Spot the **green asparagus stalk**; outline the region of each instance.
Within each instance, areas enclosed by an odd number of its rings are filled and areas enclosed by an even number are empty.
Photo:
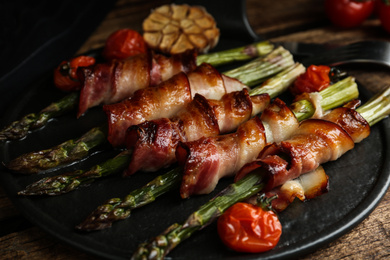
[[[87,184],[94,181],[95,179],[105,177],[103,176],[112,175],[121,172],[129,163],[131,158],[129,155],[130,151],[126,150],[115,157],[106,161],[100,165],[96,165],[87,171],[82,170],[78,170],[74,172],[69,173],[42,179],[30,185],[23,191],[18,192],[18,195],[57,195],[71,191],[83,184]]]
[[[210,224],[225,211],[236,202],[244,200],[254,195],[263,189],[262,176],[258,174],[251,173],[249,174],[239,181],[230,185],[226,188],[216,197],[200,207],[198,210],[191,214],[183,224],[176,223],[172,225],[160,235],[154,238],[151,242],[142,244],[140,246],[134,254],[131,259],[162,259],[181,242],[189,237],[194,233]]]
[[[21,119],[17,121],[12,122],[11,124],[0,131],[0,141],[13,140],[22,138],[26,136],[29,131],[42,127],[47,124],[49,120],[64,114],[72,110],[77,106],[78,98],[78,93],[71,93],[58,101],[52,103],[47,107],[42,110],[38,113],[32,113],[25,116]]]
[[[297,63],[292,66],[284,71],[279,73],[273,78],[265,82],[261,85],[253,89],[251,95],[259,94],[264,93],[268,93],[272,97],[274,97],[282,92],[287,89],[296,77],[305,71],[304,65]],[[63,190],[57,189],[55,193],[52,188],[52,183],[57,181],[62,175],[57,176],[44,178],[26,187],[26,189],[19,194],[26,195],[41,195],[45,194],[50,195],[55,195],[65,193],[61,191]],[[71,186],[71,188],[67,187],[64,179],[61,187],[68,192],[76,188],[77,186],[83,184],[79,180],[76,186],[72,179],[73,173],[65,173],[66,180]],[[117,168],[110,168],[116,172],[122,170],[124,170],[126,166],[119,164],[118,163]],[[74,174],[75,178],[80,179],[80,171],[76,171]],[[86,177],[82,179],[85,181],[91,181],[87,178],[90,176],[87,170]],[[55,150],[51,156],[58,157]],[[17,157],[18,161],[27,160],[22,156],[23,160]],[[41,161],[45,162],[46,156],[43,160],[41,157]],[[47,189],[49,193],[44,193],[45,189]],[[28,166],[23,167],[28,169]],[[96,180],[95,176],[92,177]],[[18,164],[16,162],[12,164]],[[102,166],[101,169],[105,169]],[[61,149],[58,151],[62,152]],[[95,138],[91,138],[92,140]]]
[[[224,73],[226,75],[230,77],[235,78],[239,80],[245,84],[249,86],[253,86],[257,85],[261,83],[268,77],[277,73],[294,64],[293,58],[291,53],[282,47],[280,46],[264,57],[260,57],[236,69],[234,69]],[[260,70],[265,75],[261,78],[258,74]]]
[[[92,133],[88,132],[82,137],[76,140],[69,140],[59,145],[42,151],[38,151],[31,153],[24,154],[13,160],[7,165],[12,167],[10,169],[16,172],[20,170],[26,173],[36,173],[40,171],[45,170],[61,165],[79,160],[85,157],[90,149],[95,148],[103,143],[103,135],[88,136]],[[295,65],[291,55],[288,51],[282,48],[279,48],[266,55],[264,59],[258,59],[249,63],[252,69],[258,67],[257,71],[254,70],[245,76],[246,77],[241,76],[242,83],[247,83],[256,79],[259,81],[264,81],[280,72],[281,69],[287,69],[291,68],[292,71],[286,71],[284,78],[280,77],[273,78],[267,85],[269,86],[261,93],[268,93],[273,97],[277,95],[283,91],[278,85],[281,81],[285,84],[289,82],[284,82],[292,79],[292,74],[300,72],[303,73],[303,66],[296,68],[299,65]],[[275,68],[269,63],[269,60],[278,55],[283,55],[283,61],[282,63],[278,57],[277,61],[284,64]],[[83,153],[74,153],[80,150],[71,148],[76,144],[84,149]],[[234,70],[239,71],[246,70],[249,65],[244,65]],[[85,143],[85,140],[88,140],[89,144]],[[286,66],[291,63],[293,65]],[[245,80],[247,76],[249,80]],[[95,136],[97,140],[93,140]],[[67,147],[66,150],[62,148]]]
[[[74,92],[63,98],[58,101],[54,102],[42,110],[38,113],[31,113],[3,128],[0,132],[0,141],[13,140],[20,139],[26,136],[30,131],[44,126],[51,119],[67,113],[76,107],[78,102],[79,94],[78,92]],[[197,58],[197,65],[206,62],[214,66],[218,66],[238,61],[248,60],[257,57],[265,55],[272,51],[274,47],[274,45],[268,41],[264,41],[256,43],[250,45],[223,51],[212,53],[199,55]]]
[[[186,221],[182,224],[177,223],[172,225],[161,234],[153,239],[148,243],[141,244],[131,259],[162,259],[182,241],[188,238],[197,231],[206,227],[215,220],[228,208],[232,205],[238,202],[246,199],[257,194],[264,187],[263,176],[257,172],[252,172],[237,182],[230,185],[217,196],[202,206],[188,217]],[[362,113],[362,117],[369,115],[367,119],[371,126],[390,114],[390,102],[389,98],[390,88],[388,88],[380,94],[369,101],[359,109]]]
[[[71,139],[63,143],[52,148],[35,152],[31,152],[18,157],[10,161],[6,166],[9,169],[20,173],[31,174],[37,173],[45,170],[49,168],[53,168],[63,164],[75,161],[83,158],[88,155],[90,150],[106,142],[106,132],[105,127],[95,127],[76,140]]]
[[[80,224],[76,228],[83,230],[96,230],[110,227],[114,221],[125,219],[130,215],[131,210],[147,204],[150,201],[139,201],[139,204],[128,203],[127,200],[134,201],[136,200],[132,197],[137,197],[137,194],[143,194],[145,187],[150,194],[153,190],[147,185],[131,192],[130,194],[123,198],[114,198],[109,200],[102,205],[98,207]],[[337,107],[342,103],[355,99],[358,95],[357,85],[352,77],[348,77],[329,87],[327,91],[323,90],[320,94],[326,93],[328,94],[323,96],[322,104],[326,105],[327,110]],[[159,190],[158,194],[153,194],[154,199],[158,196],[164,194],[160,192],[162,190],[167,192],[174,189],[176,187],[176,183],[181,181],[181,175],[176,174],[176,169],[163,174],[151,182],[154,183],[159,183],[152,187]],[[302,114],[297,119],[301,121],[306,118],[311,117],[314,113],[315,109],[311,103],[307,103],[305,99],[292,103],[291,107],[294,114]],[[158,182],[159,179],[170,179],[177,178],[178,180],[170,182]],[[345,93],[349,96],[347,98],[341,95]],[[333,95],[329,95],[329,93],[333,93]],[[333,102],[333,106],[329,105]]]
[[[388,116],[390,113],[390,87],[387,87],[382,91],[373,96],[366,104],[357,108],[356,110],[369,124],[371,126],[377,123]]]
[[[174,168],[165,174],[157,177],[140,189],[136,189],[123,198],[113,198],[109,200],[103,205],[102,205],[90,215],[86,221],[77,226],[76,229],[87,231],[94,230],[99,230],[111,227],[113,222],[123,219],[125,219],[129,217],[133,209],[138,208],[153,202],[158,197],[171,190],[179,184],[181,179],[181,168]]]
[[[238,61],[245,61],[253,58],[262,56],[267,54],[273,50],[274,45],[268,41],[263,41],[255,43],[249,45],[228,50],[200,55],[197,58],[197,65],[204,63],[208,63],[214,66],[226,65],[227,64]]]

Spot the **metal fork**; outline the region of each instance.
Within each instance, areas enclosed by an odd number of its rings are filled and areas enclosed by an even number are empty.
[[[303,60],[302,63],[307,66],[312,64],[316,65],[331,65],[335,66],[350,63],[370,63],[381,64],[390,67],[390,42],[384,41],[361,41],[347,45],[316,54]]]

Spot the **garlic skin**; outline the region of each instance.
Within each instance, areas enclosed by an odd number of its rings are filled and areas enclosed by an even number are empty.
[[[216,23],[213,17],[208,13],[204,7],[200,6],[178,5],[173,4],[169,5],[164,5],[153,10],[149,16],[143,22],[144,39],[150,48],[169,54],[176,54],[191,50],[195,50],[199,53],[205,53],[214,47],[215,47],[219,40],[220,30],[216,27]]]

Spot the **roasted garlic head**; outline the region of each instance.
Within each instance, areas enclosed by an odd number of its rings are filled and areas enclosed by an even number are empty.
[[[165,53],[175,54],[184,52],[188,50],[196,49],[200,53],[204,53],[215,46],[218,42],[220,33],[215,21],[213,17],[203,7],[199,6],[179,5],[172,4],[170,5],[165,5],[153,10],[149,16],[143,22],[144,39],[150,47]]]

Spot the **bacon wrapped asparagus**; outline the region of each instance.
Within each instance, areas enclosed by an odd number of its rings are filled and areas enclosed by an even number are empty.
[[[194,54],[179,55],[168,58],[161,55],[140,54],[139,56],[133,57],[128,61],[115,61],[105,64],[98,64],[93,67],[85,69],[81,74],[86,80],[85,85],[80,93],[74,92],[58,101],[54,102],[37,113],[31,113],[3,128],[0,132],[0,141],[20,139],[24,137],[32,130],[45,126],[49,120],[62,115],[78,107],[79,109],[78,115],[83,114],[90,107],[101,103],[114,102],[111,100],[117,100],[127,98],[126,93],[132,93],[144,85],[149,83],[156,84],[160,80],[167,79],[179,70],[188,71],[202,63],[208,63],[214,66],[226,64],[236,61],[242,61],[265,55],[273,50],[274,45],[267,41],[262,41],[257,43],[229,50],[207,54],[200,55],[196,58]],[[126,90],[123,84],[128,84],[135,89]],[[133,86],[137,82],[142,85]]]
[[[126,145],[128,149],[133,151],[131,160],[125,176],[131,175],[139,170],[148,171],[154,171],[170,165],[176,161],[175,153],[176,147],[179,142],[184,142],[193,141],[203,137],[213,136],[227,133],[233,131],[242,123],[263,111],[265,107],[269,104],[270,98],[274,98],[278,94],[286,90],[299,75],[304,73],[305,69],[300,63],[284,71],[265,84],[260,89],[264,91],[269,90],[266,94],[249,95],[249,93],[246,89],[239,92],[233,92],[224,96],[219,100],[207,100],[202,96],[197,94],[192,102],[176,116],[172,118],[163,118],[145,122],[141,124],[132,126],[127,130],[126,137]]]
[[[199,113],[203,113],[197,105],[200,100],[202,104],[206,106],[213,104],[213,109],[208,111],[211,113],[215,110],[218,114],[220,121],[226,121],[221,126],[223,131],[227,131],[236,125],[241,120],[249,119],[249,114],[256,113],[261,110],[264,106],[263,102],[269,101],[268,92],[272,97],[276,96],[283,92],[296,77],[304,71],[304,67],[300,64],[296,64],[263,83],[261,86],[251,89],[251,96],[261,95],[252,99],[256,101],[253,109],[252,102],[246,91],[242,93],[234,93],[223,98],[222,101],[212,100],[210,104],[201,96],[191,102],[188,106],[188,112],[183,111],[182,115],[193,114],[193,108]],[[20,194],[27,195],[32,195],[45,194],[54,195],[70,191],[88,180],[95,179],[107,175],[104,169],[106,167],[101,165],[100,167],[97,166],[87,171],[80,171],[52,177],[44,178],[39,181],[28,186],[25,190],[20,192]],[[42,164],[47,164],[46,155],[48,155],[52,158],[64,160],[69,157],[68,152],[72,153],[75,148],[85,153],[85,146],[82,141],[69,144],[65,143],[60,145],[56,151],[45,150],[39,153],[31,153],[28,158],[27,155],[22,156],[15,159],[8,164],[16,169],[27,168],[31,173],[31,162],[26,162],[29,158],[42,157],[35,162],[43,162],[40,164],[36,164],[34,168],[38,170],[42,169]],[[250,103],[247,110],[237,112],[244,113],[233,125],[229,124],[231,120],[227,117],[224,118],[222,113],[224,109],[229,110],[229,106],[237,97],[239,102],[241,98]],[[111,165],[111,168],[113,173],[124,169],[121,163],[117,164],[114,170]],[[195,124],[196,118],[192,118],[186,117],[187,123],[191,125]],[[125,152],[124,155],[119,155],[118,158],[129,157],[131,153]],[[67,156],[63,159],[56,153],[59,151],[61,155],[63,151]],[[219,110],[215,107],[218,104],[222,105]],[[58,162],[51,158],[50,162]],[[170,155],[174,155],[174,150],[172,150]],[[100,174],[99,169],[101,169],[104,174]],[[70,184],[71,188],[67,187],[67,184]],[[265,96],[260,93],[267,93]],[[219,130],[217,127],[213,130]],[[89,139],[88,145],[91,141]]]
[[[122,198],[114,198],[108,201],[104,204],[100,206],[85,219],[77,228],[84,230],[93,230],[107,228],[111,226],[114,221],[127,218],[130,214],[131,210],[142,206],[155,200],[159,196],[166,192],[175,188],[181,182],[183,175],[181,174],[183,169],[178,167],[158,177],[143,187],[134,191]],[[320,92],[323,97],[323,103],[328,105],[323,109],[330,109],[335,107],[344,102],[354,98],[358,95],[357,85],[353,81],[347,80],[346,84],[341,83],[333,85],[326,89]],[[291,107],[294,114],[299,114],[300,119],[312,116],[315,112],[315,108],[308,100],[301,100],[292,104]],[[246,124],[248,128],[253,125],[258,128],[260,119],[257,118],[250,120]],[[284,108],[284,113],[291,114],[287,110],[282,101],[276,101],[280,106]],[[252,156],[254,160],[259,151],[255,151]],[[290,117],[285,121],[297,120]],[[230,151],[230,146],[225,149]],[[284,120],[279,118],[274,118],[275,121],[277,119]],[[276,104],[272,107],[277,108]],[[258,139],[256,136],[252,139]],[[350,97],[343,96],[345,94]],[[276,110],[273,114],[277,114]],[[343,88],[345,90],[340,92]],[[331,106],[333,102],[334,107]]]
[[[82,115],[90,108],[98,105],[115,103],[123,100],[133,95],[137,90],[145,88],[149,86],[154,86],[164,81],[181,72],[187,73],[196,68],[195,53],[186,53],[169,57],[157,54],[146,53],[133,56],[124,60],[115,60],[109,63],[101,63],[94,66],[82,69],[83,83],[80,93],[78,117]]]
[[[222,75],[209,65],[203,64],[196,71],[192,72],[190,78],[192,82],[192,90],[188,90],[189,81],[187,75],[181,73],[170,79],[151,89],[146,89],[138,90],[133,97],[126,101],[110,106],[106,107],[110,116],[110,130],[109,138],[114,146],[119,146],[124,140],[125,132],[128,126],[141,123],[145,120],[149,120],[161,117],[166,117],[175,113],[172,109],[177,111],[188,102],[190,101],[195,93],[202,93],[206,92],[213,97],[221,96],[227,86],[229,92],[246,87],[241,83],[226,76]],[[76,140],[69,140],[55,148],[25,154],[11,161],[9,164],[11,170],[19,171],[25,173],[35,173],[48,168],[67,163],[83,158],[87,154],[89,150],[103,143],[104,139],[95,140],[91,147],[92,140],[89,139],[89,145],[83,142],[84,138]],[[277,48],[263,58],[254,61],[240,67],[243,71],[257,64],[259,70],[248,75],[251,81],[255,77],[264,80],[286,68],[292,66],[294,62],[290,53],[283,48]],[[269,69],[274,66],[268,62],[273,57],[279,57],[284,56],[284,64],[280,64],[280,67]],[[215,86],[214,91],[209,93],[207,88],[201,85],[202,81],[206,81],[208,87],[211,84]],[[83,153],[75,154],[71,151],[78,151],[74,144],[84,149]],[[202,73],[208,75],[202,79]],[[267,91],[272,91],[269,85]],[[132,106],[127,111],[126,106]]]
[[[286,182],[282,185],[274,188],[264,193],[267,198],[274,198],[271,203],[272,209],[278,212],[285,210],[294,200],[296,198],[302,201],[309,200],[328,192],[329,178],[322,166],[320,166],[314,170],[307,173],[303,174],[297,178],[290,180]],[[255,200],[258,196],[256,195],[247,200],[248,203],[255,204]]]
[[[333,122],[328,120],[320,125],[323,131],[316,130],[316,127],[310,127],[307,125],[316,124],[318,120],[309,120],[309,123],[304,123],[300,134],[296,134],[291,140],[291,144],[297,141],[302,147],[306,147],[306,158],[312,163],[307,163],[302,160],[305,156],[299,152],[292,154],[287,153],[287,156],[293,156],[286,163],[293,167],[293,175],[298,176],[294,173],[297,169],[300,174],[304,174],[306,170],[313,169],[309,165],[318,165],[327,161],[339,158],[342,154],[351,149],[350,142],[359,141],[368,135],[369,127],[390,114],[390,88],[387,88],[385,91],[371,100],[365,105],[352,112],[350,108],[337,109],[326,119],[331,120],[337,119]],[[133,255],[132,259],[162,259],[182,241],[188,238],[194,233],[210,224],[217,218],[228,208],[235,203],[246,199],[258,193],[267,186],[272,188],[273,179],[278,180],[277,176],[273,177],[273,171],[280,172],[277,168],[281,166],[279,163],[273,166],[273,160],[268,164],[263,159],[262,167],[258,167],[254,170],[244,166],[245,175],[235,183],[230,185],[217,196],[207,203],[202,206],[192,214],[188,218],[183,224],[176,223],[172,225],[162,233],[147,243],[141,244],[137,251]],[[343,131],[346,133],[352,131],[355,137],[349,136],[345,138],[345,133],[341,139],[333,133]],[[318,144],[325,152],[320,151],[316,148],[308,147],[312,144]],[[317,157],[317,162],[310,161],[309,156]],[[363,126],[361,129],[354,127],[354,123]],[[266,158],[269,156],[277,156],[282,154],[275,154],[269,153]],[[285,159],[280,157],[277,160],[283,161]],[[267,180],[271,180],[271,185],[268,184]],[[346,117],[339,120],[344,114]],[[285,169],[283,164],[282,172]],[[342,128],[346,124],[346,129]],[[292,179],[292,176],[286,179]]]
[[[102,109],[106,112],[108,119],[108,141],[115,147],[120,147],[124,145],[126,131],[130,126],[139,124],[147,120],[152,120],[164,117],[170,117],[176,114],[188,104],[197,93],[201,94],[207,98],[215,99],[219,99],[226,93],[240,90],[248,87],[238,81],[220,74],[215,68],[208,64],[202,64],[193,71],[187,74],[183,73],[179,73],[170,79],[153,88],[148,88],[137,91],[131,98],[115,104],[109,105],[105,105]]]
[[[192,142],[180,143],[176,151],[177,158],[179,163],[183,168],[183,179],[180,190],[181,198],[187,198],[192,195],[208,193],[214,189],[220,179],[224,177],[234,176],[242,166],[254,160],[267,143],[278,142],[286,139],[298,129],[298,118],[281,100],[277,100],[263,112],[260,118],[255,118],[245,123],[234,133],[229,134],[216,137],[205,137]],[[342,95],[349,92],[351,84],[355,84],[353,77],[349,77],[334,84],[339,87],[341,97]],[[339,100],[338,105],[344,104],[347,100]],[[323,90],[328,92],[330,88]],[[357,94],[352,97],[357,98]],[[230,146],[230,150],[225,148]]]
[[[103,108],[108,117],[108,140],[115,148],[124,145],[126,131],[130,126],[139,124],[148,120],[152,120],[164,117],[168,118],[174,115],[193,99],[196,93],[200,94],[206,98],[211,99],[219,99],[226,93],[237,91],[252,85],[248,84],[254,81],[263,81],[270,76],[294,64],[291,54],[287,51],[280,47],[276,49],[264,58],[259,61],[252,62],[235,70],[245,73],[245,77],[241,76],[241,80],[234,79],[226,75],[228,72],[221,74],[212,66],[204,63],[188,74],[180,73],[156,87],[140,90],[134,93],[134,96],[119,103],[104,106]],[[272,67],[271,70],[260,68],[259,64],[267,68]],[[278,64],[272,64],[275,60]],[[252,68],[258,68],[254,71]]]

